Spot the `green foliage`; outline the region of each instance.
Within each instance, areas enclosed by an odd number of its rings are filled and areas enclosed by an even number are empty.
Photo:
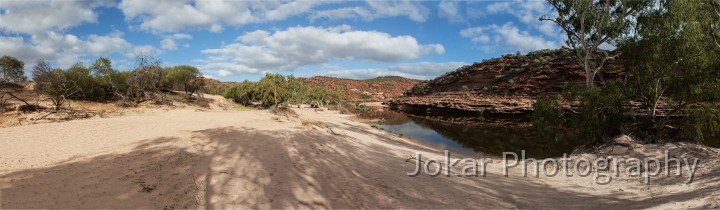
[[[285,102],[289,99],[291,95],[289,89],[289,84],[288,79],[282,75],[278,74],[273,74],[267,73],[265,77],[258,81],[255,91],[256,95],[256,99],[260,101],[263,107],[276,106]]]
[[[583,66],[586,74],[586,86],[593,86],[595,76],[602,68],[605,60],[614,58],[606,53],[600,56],[599,46],[604,43],[612,41],[630,30],[631,22],[628,17],[651,5],[651,0],[608,0],[588,1],[566,0],[548,0],[557,13],[557,17],[552,18],[546,17],[541,17],[540,20],[552,21],[565,31],[566,35],[566,45],[573,49],[577,58],[579,63]]]
[[[98,58],[90,68],[98,84],[103,87],[106,91],[108,95],[108,99],[116,100],[117,99],[125,99],[125,93],[128,91],[129,87],[127,83],[129,72],[120,72],[113,69],[111,60],[108,58],[102,57]]]
[[[101,85],[98,79],[97,79],[91,75],[91,70],[79,62],[71,67],[67,70],[63,72],[66,83],[72,84],[70,90],[75,93],[66,97],[71,99],[88,100],[98,100],[107,99],[108,95],[106,87]]]
[[[581,87],[573,88],[563,100],[558,96],[540,99],[533,104],[535,111],[532,117],[533,121],[533,126],[543,137],[557,140],[563,138],[581,138],[595,143],[599,143],[609,138],[619,134],[622,130],[626,117],[626,106],[628,102],[625,87],[621,81],[611,81],[604,88],[594,87]],[[566,112],[559,102],[564,102],[564,104],[571,104],[576,103],[577,105],[573,110]]]
[[[326,88],[319,86],[314,86],[310,91],[308,94],[309,99],[314,103],[316,103],[322,106],[323,105],[324,105],[328,96],[328,91]]]
[[[224,97],[232,100],[237,103],[247,106],[251,105],[252,100],[254,100],[256,87],[255,88],[255,83],[250,82],[246,80],[246,81],[237,84],[225,90],[223,94]]]
[[[701,139],[703,135],[702,131],[716,132],[720,130],[720,115],[717,102],[720,98],[720,63],[719,46],[714,35],[720,31],[718,27],[717,1],[667,0],[660,0],[659,7],[646,9],[637,17],[636,33],[625,38],[619,45],[622,53],[634,61],[625,63],[630,76],[628,78],[632,93],[647,109],[641,125],[648,126],[643,128],[642,137],[650,141],[655,141],[663,135],[670,116],[687,116],[680,127],[687,133],[691,133]],[[665,107],[670,110],[662,117],[658,116],[657,106],[663,100],[667,103]]]
[[[562,135],[566,134],[564,125],[567,125],[565,113],[564,109],[560,104],[561,97],[556,95],[551,97],[544,97],[537,100],[533,105],[534,112],[531,117],[533,127],[543,139],[549,139],[557,141],[560,137]]]
[[[570,117],[568,126],[573,129],[579,137],[597,142],[600,142],[616,135],[620,134],[625,116],[625,105],[628,103],[623,84],[619,81],[614,81],[602,88],[593,87],[585,88],[581,88],[571,91],[570,96],[570,100],[580,102],[576,111],[578,114]]]
[[[167,99],[162,92],[164,86],[179,87],[191,95],[205,84],[199,77],[199,71],[191,66],[177,66],[165,70],[159,66],[160,62],[148,57],[138,57],[138,66],[136,70],[119,72],[112,68],[112,63],[109,58],[100,57],[90,67],[86,66],[81,63],[77,63],[66,70],[54,69],[44,60],[40,60],[34,68],[32,72],[36,90],[48,96],[53,103],[56,109],[60,109],[67,99],[98,101],[131,100],[138,102],[153,97],[159,101],[166,101]]]
[[[256,82],[245,81],[237,84],[225,90],[223,96],[236,102],[247,106],[252,105],[252,102],[258,102],[261,106],[266,108],[287,103],[311,103],[319,106],[330,105],[330,104],[337,105],[343,100],[342,95],[344,91],[342,87],[335,88],[334,90],[328,90],[321,86],[313,86],[310,88],[309,84],[305,83],[291,75],[285,76],[278,74],[266,74],[260,81]]]
[[[166,68],[165,69],[163,81],[163,86],[168,86],[175,90],[180,90],[184,91],[187,95],[191,95],[204,85],[204,81],[200,79],[201,75],[198,69],[192,66],[186,65],[180,65],[172,67]]]
[[[5,55],[0,58],[0,83],[5,82],[13,82],[13,83],[26,81],[27,79],[24,74],[24,62],[21,61],[13,57]]]
[[[362,93],[361,95],[360,93],[360,98],[363,100],[367,100],[371,98],[371,95],[366,93]]]
[[[361,115],[366,115],[370,114],[373,110],[372,107],[370,107],[360,103],[355,103],[353,107],[353,113]]]
[[[35,90],[49,96],[55,109],[59,110],[65,102],[67,98],[75,95],[77,88],[76,84],[67,80],[64,72],[60,69],[53,69],[45,60],[39,60],[33,69],[33,80],[35,83]]]
[[[308,100],[306,94],[304,94],[308,91],[308,87],[305,83],[291,75],[287,77],[288,83],[288,85],[287,89],[289,93],[289,98],[288,102],[295,103],[304,103]]]

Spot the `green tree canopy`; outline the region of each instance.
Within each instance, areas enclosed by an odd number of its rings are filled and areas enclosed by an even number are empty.
[[[22,82],[28,80],[24,74],[24,62],[21,61],[13,57],[6,55],[0,58],[0,82]]]
[[[202,85],[202,81],[198,79],[201,75],[200,71],[195,67],[187,65],[180,65],[172,67],[166,69],[164,80],[165,80],[165,84],[170,86],[175,89],[183,90],[186,94],[190,95],[197,91]]]
[[[714,41],[719,28],[712,26],[718,24],[717,13],[713,14],[718,1],[672,0],[659,0],[656,7],[648,8],[639,15],[633,33],[619,44],[621,50],[630,61],[625,64],[629,74],[628,81],[636,97],[642,101],[647,110],[647,118],[653,126],[652,130],[660,130],[671,116],[688,116],[688,119],[699,119],[692,125],[699,125],[704,128],[697,128],[693,130],[720,130],[720,112],[717,104],[720,99],[720,53]],[[666,106],[670,109],[663,120],[656,120],[658,103],[664,98],[668,102]]]
[[[612,41],[628,31],[631,23],[628,18],[650,5],[651,0],[594,0],[590,1],[578,0],[548,0],[557,13],[557,16],[552,18],[543,16],[539,19],[555,22],[565,33],[567,46],[574,50],[579,63],[583,67],[586,74],[586,84],[588,87],[593,86],[595,76],[600,72],[606,60],[613,59],[617,55],[609,55],[604,51],[599,50],[600,45]]]

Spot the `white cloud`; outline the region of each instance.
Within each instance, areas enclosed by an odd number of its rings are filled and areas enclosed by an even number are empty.
[[[161,48],[167,50],[177,50],[177,44],[174,39],[170,38],[165,38],[161,40]]]
[[[325,18],[330,20],[347,19],[361,19],[365,21],[370,21],[374,19],[373,15],[371,11],[364,7],[346,7],[344,8],[333,9],[318,11],[314,13],[310,16],[311,20],[321,19]]]
[[[416,22],[423,22],[427,21],[429,13],[429,9],[425,7],[419,2],[410,0],[391,0],[387,1],[367,0],[365,1],[367,6],[348,7],[335,9],[323,10],[314,12],[310,17],[311,20],[322,19],[324,18],[329,20],[350,19],[360,19],[366,21],[371,21],[380,18],[405,16]]]
[[[430,54],[441,54],[445,52],[442,45],[437,44],[421,45],[413,36],[392,36],[386,33],[374,31],[362,31],[352,30],[347,24],[336,27],[325,28],[317,27],[291,27],[284,30],[271,33],[267,31],[259,30],[247,33],[237,38],[237,42],[223,46],[219,48],[202,50],[203,54],[210,55],[205,61],[204,69],[215,72],[222,70],[237,73],[257,73],[263,70],[293,70],[307,65],[322,64],[334,60],[361,60],[377,62],[390,62],[417,58]]]
[[[277,0],[255,1],[222,1],[200,0],[159,0],[149,3],[145,0],[122,0],[117,7],[123,11],[128,21],[139,21],[139,28],[158,33],[180,31],[186,29],[205,29],[215,32],[222,32],[223,25],[238,26],[253,23],[282,20],[311,11],[316,5],[332,3],[327,1],[301,0],[297,1]]]
[[[109,7],[116,3],[112,0],[63,1],[35,0],[31,1],[9,0],[1,0],[0,5],[0,30],[6,35],[0,36],[0,48],[3,54],[15,57],[25,62],[26,73],[30,70],[37,60],[43,58],[61,67],[67,67],[89,56],[106,56],[116,53],[124,53],[132,51],[133,45],[124,39],[122,32],[116,31],[104,35],[92,34],[85,35],[81,37],[71,34],[65,34],[64,31],[81,24],[96,23],[99,14],[94,11],[100,7]]]
[[[561,45],[560,40],[549,40],[540,35],[532,35],[527,31],[523,31],[519,29],[512,23],[509,22],[500,26],[494,24],[486,26],[466,28],[460,32],[460,35],[467,38],[471,38],[472,41],[483,45],[483,49],[487,51],[497,50],[514,51],[520,51],[527,52],[542,49],[552,49],[559,48]]]
[[[115,32],[104,35],[91,34],[84,37],[80,37],[70,34],[62,34],[54,32],[47,32],[40,34],[34,35],[28,40],[20,36],[16,37],[0,37],[0,49],[3,49],[3,54],[9,55],[18,58],[26,63],[26,73],[30,70],[37,60],[42,58],[55,63],[60,67],[67,67],[77,62],[81,61],[85,57],[91,56],[94,58],[100,56],[108,56],[112,54],[119,53],[124,54],[129,57],[133,57],[140,52],[147,52],[144,54],[152,54],[157,55],[160,51],[151,46],[135,46],[122,38],[123,33]]]
[[[459,8],[459,3],[461,2],[449,0],[444,0],[439,3],[438,7],[439,17],[443,17],[448,19],[449,22],[454,23],[463,22],[464,20],[463,16],[460,11]]]
[[[182,33],[175,33],[177,34],[173,34],[172,37],[174,39],[179,40],[192,39],[192,36],[188,34]]]
[[[417,1],[407,0],[397,0],[383,1],[367,0],[366,2],[369,6],[375,12],[376,16],[385,17],[406,16],[416,22],[422,22],[426,21],[429,13],[429,10]]]
[[[334,69],[320,73],[321,75],[354,79],[368,79],[383,76],[400,76],[413,79],[420,79],[425,80],[432,79],[443,74],[443,73],[454,70],[460,67],[469,64],[462,62],[446,62],[442,63],[426,62],[419,62],[417,63],[407,63],[390,66],[386,68],[356,69]]]
[[[141,45],[137,46],[134,46],[130,51],[126,53],[126,57],[133,58],[142,55],[155,57],[163,53],[163,51],[158,49],[151,45]]]
[[[3,54],[15,57],[25,62],[26,66],[31,63],[34,63],[36,59],[43,57],[54,57],[54,51],[47,48],[43,49],[43,48],[27,44],[26,43],[24,37],[0,37],[0,49],[3,49]]]
[[[496,2],[487,6],[487,11],[491,13],[494,13],[505,12],[511,8],[511,3],[509,2]]]
[[[167,50],[177,50],[178,46],[177,41],[192,39],[192,36],[188,34],[182,33],[177,33],[172,35],[166,36],[161,41],[161,48]],[[186,48],[190,46],[186,43],[182,45]]]
[[[539,18],[544,15],[552,16],[553,10],[551,6],[544,1],[532,0],[515,0],[512,2],[499,2],[493,3],[487,6],[487,12],[491,14],[506,13],[514,16],[523,23],[536,29],[544,34],[549,36],[558,37],[562,35],[560,32],[558,27],[553,23],[549,21],[540,21]]]
[[[233,75],[233,73],[229,71],[225,70],[220,70],[217,72],[219,76],[224,76],[222,77],[229,76]]]
[[[94,7],[111,6],[114,2],[110,0],[78,1],[62,1],[40,0],[3,0],[0,4],[0,8],[3,12],[0,15],[0,30],[7,32],[18,33],[37,34],[52,31],[63,30],[85,23],[96,23],[98,14],[94,12]]]

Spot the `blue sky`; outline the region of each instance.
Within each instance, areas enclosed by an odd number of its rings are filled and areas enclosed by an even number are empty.
[[[404,0],[382,1],[292,1],[288,0],[238,1],[169,0],[165,1],[135,0],[52,1],[44,0],[0,0],[0,54],[13,56],[25,61],[27,73],[37,60],[43,58],[58,67],[65,68],[77,62],[90,63],[97,57],[103,56],[112,58],[115,69],[126,70],[135,68],[134,58],[141,54],[153,56],[167,66],[186,64],[198,67],[205,76],[225,81],[257,80],[266,72],[289,74],[304,77],[321,75],[360,79],[386,75],[396,75],[419,79],[431,79],[461,66],[504,54],[560,47],[563,43],[563,33],[551,23],[537,21],[541,15],[553,15],[551,8],[545,1],[534,0],[500,1],[410,1]]]

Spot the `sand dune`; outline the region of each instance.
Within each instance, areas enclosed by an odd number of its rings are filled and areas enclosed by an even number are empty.
[[[491,165],[487,177],[421,176],[410,177],[405,174],[414,169],[415,163],[406,159],[419,151],[427,156],[440,158],[441,153],[412,144],[394,135],[372,128],[368,125],[350,120],[348,116],[329,111],[317,112],[307,109],[298,109],[299,119],[274,116],[265,111],[214,111],[198,112],[189,108],[124,116],[12,127],[0,129],[0,208],[122,208],[127,209],[150,208],[206,208],[225,209],[248,208],[276,209],[299,208],[543,208],[611,208],[616,207],[641,208],[718,207],[718,176],[699,176],[692,185],[666,184],[643,185],[637,181],[620,181],[605,185],[592,184],[591,177],[543,178],[500,175],[499,164]],[[715,174],[718,170],[706,168]]]

